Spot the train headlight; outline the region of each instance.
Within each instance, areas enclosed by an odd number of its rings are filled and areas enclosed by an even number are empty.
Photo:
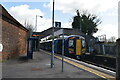
[[[85,53],[86,51],[86,49],[82,49],[82,53]]]

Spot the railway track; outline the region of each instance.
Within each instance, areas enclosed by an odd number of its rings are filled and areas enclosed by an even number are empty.
[[[89,55],[85,56],[85,57],[82,61],[95,65],[101,67],[114,71],[116,71],[116,59],[111,57],[98,56],[92,55]]]
[[[110,70],[115,72],[116,70],[117,69],[113,68],[103,65],[92,62],[88,61],[82,60],[83,61],[90,64],[100,67]]]

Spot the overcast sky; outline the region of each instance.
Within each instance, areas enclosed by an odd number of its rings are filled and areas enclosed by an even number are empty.
[[[98,36],[106,34],[108,39],[109,38],[112,36],[118,37],[118,0],[55,0],[55,21],[60,21],[62,23],[62,27],[69,28],[73,27],[71,25],[73,18],[76,14],[75,12],[77,9],[81,10],[79,11],[86,10],[92,14],[94,14],[98,16],[101,20],[102,22],[98,27],[99,31],[95,34],[94,35],[94,36]],[[52,26],[51,21],[52,23],[52,16],[51,18],[52,12],[52,0],[44,1],[43,3],[43,0],[41,2],[40,0],[35,2],[31,1],[33,2],[19,2],[21,1],[17,2],[13,1],[14,2],[8,2],[4,0],[1,3],[7,10],[10,14],[22,24],[24,25],[25,21],[26,21],[30,24],[34,26],[35,26],[35,16],[38,15],[43,16],[43,18],[37,17],[37,32],[40,32],[46,29],[51,27]]]

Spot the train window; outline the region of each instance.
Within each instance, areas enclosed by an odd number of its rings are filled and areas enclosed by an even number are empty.
[[[82,40],[82,46],[84,49],[85,45],[85,40]]]
[[[74,47],[74,40],[70,39],[69,42],[69,47]]]

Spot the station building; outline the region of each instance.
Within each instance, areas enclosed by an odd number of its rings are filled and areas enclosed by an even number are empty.
[[[12,17],[2,5],[0,5],[0,44],[4,45],[3,46],[3,49],[0,53],[0,57],[2,60],[6,60],[11,58],[16,57],[20,55],[25,54],[27,51],[27,37],[28,29],[27,29],[22,25],[13,17]]]

